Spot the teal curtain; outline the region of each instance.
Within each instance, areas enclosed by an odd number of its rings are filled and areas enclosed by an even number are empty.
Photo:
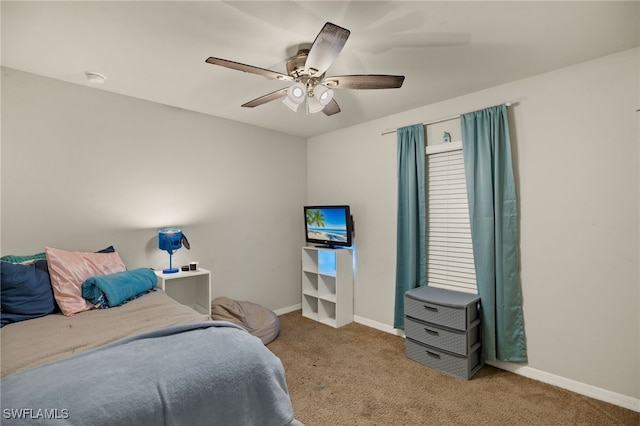
[[[496,361],[527,362],[519,269],[518,216],[515,183],[512,166],[507,110],[505,104],[461,115],[463,153],[467,186],[472,238],[478,290],[481,299],[482,315],[482,353],[485,360]]]
[[[397,230],[396,283],[394,327],[404,329],[404,293],[409,290],[426,284],[426,253],[425,226],[426,222],[425,185],[425,161],[424,128],[421,124],[397,129],[398,191]]]

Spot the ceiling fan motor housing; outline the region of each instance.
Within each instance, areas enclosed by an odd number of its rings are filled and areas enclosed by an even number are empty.
[[[287,73],[294,78],[298,78],[305,74],[304,71],[306,60],[308,55],[309,49],[300,49],[296,55],[288,59],[286,65]]]

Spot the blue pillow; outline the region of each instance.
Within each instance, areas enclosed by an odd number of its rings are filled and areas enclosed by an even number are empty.
[[[111,253],[115,252],[115,248],[111,245],[112,246],[107,247],[104,249],[98,251],[95,253]]]
[[[36,318],[53,313],[57,309],[48,273],[38,268],[34,264],[24,265],[0,261],[0,290],[1,294],[0,305],[0,327],[10,323]]]

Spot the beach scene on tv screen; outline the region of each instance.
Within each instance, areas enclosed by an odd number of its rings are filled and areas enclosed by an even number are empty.
[[[319,240],[333,242],[347,242],[347,226],[344,209],[310,209],[306,211],[307,233],[307,238],[314,240]]]

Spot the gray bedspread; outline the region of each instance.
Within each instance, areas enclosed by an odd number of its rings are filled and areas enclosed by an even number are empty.
[[[136,335],[166,327],[182,324],[203,322],[207,320],[207,316],[200,314],[191,308],[175,301],[159,289],[115,308],[89,310],[69,317],[58,313],[26,321],[9,324],[0,329],[0,350],[1,358],[0,369],[2,377],[55,361]]]
[[[293,411],[287,389],[284,370],[281,361],[264,346],[260,340],[234,324],[222,321],[210,321],[193,324],[176,325],[129,338],[58,361],[6,376],[0,382],[2,414],[2,424],[109,425],[284,425],[293,420]]]

